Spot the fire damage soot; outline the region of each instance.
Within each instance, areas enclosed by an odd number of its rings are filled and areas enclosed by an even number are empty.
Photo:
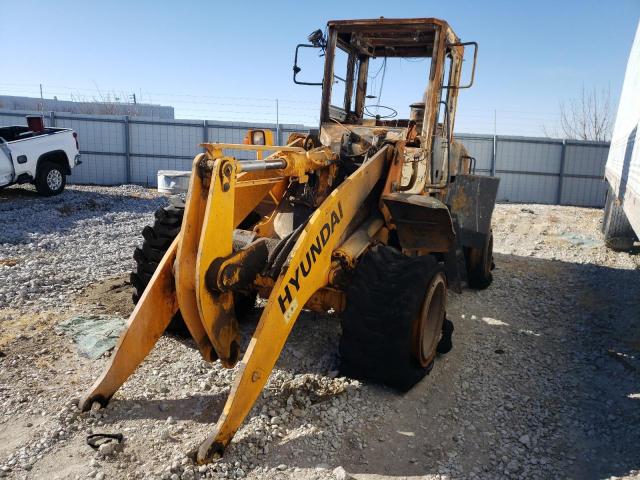
[[[295,296],[301,287],[300,282],[310,274],[318,258],[323,251],[330,238],[334,235],[335,227],[343,218],[342,204],[338,201],[337,210],[332,211],[330,217],[330,222],[325,223],[321,228],[315,239],[306,252],[304,257],[296,268],[294,272],[289,278],[284,288],[284,293],[278,296],[278,304],[287,323],[299,305]],[[302,278],[299,277],[302,273]]]

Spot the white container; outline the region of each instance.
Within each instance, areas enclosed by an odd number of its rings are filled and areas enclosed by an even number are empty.
[[[191,171],[161,170],[157,171],[157,182],[158,186],[157,188],[160,193],[173,194],[187,193]]]

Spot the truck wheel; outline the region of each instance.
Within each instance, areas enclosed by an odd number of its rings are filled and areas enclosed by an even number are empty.
[[[616,197],[610,186],[607,191],[603,218],[602,229],[604,236],[606,246],[615,251],[625,251],[632,248],[634,242],[637,238],[622,207],[616,200]]]
[[[342,335],[339,346],[342,375],[382,383],[401,391],[408,391],[429,372],[432,367],[439,345],[443,352],[450,350],[450,336],[443,338],[447,292],[446,279],[443,266],[434,256],[408,257],[395,249],[385,246],[376,246],[364,255],[357,267],[347,292],[347,305],[342,317]],[[452,331],[452,325],[447,320],[448,332]]]
[[[35,184],[36,189],[39,194],[45,196],[51,196],[59,194],[64,190],[66,183],[66,175],[60,166],[51,162],[45,162],[40,167],[36,175]]]
[[[467,272],[467,279],[469,287],[476,289],[485,289],[492,283],[492,269],[494,268],[493,257],[493,235],[491,230],[489,234],[486,238],[482,248],[465,248],[465,260]]]

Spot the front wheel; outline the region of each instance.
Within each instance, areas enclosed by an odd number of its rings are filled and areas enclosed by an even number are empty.
[[[162,259],[181,229],[185,206],[184,202],[177,197],[173,197],[170,205],[155,210],[155,220],[153,226],[146,226],[142,232],[143,242],[141,246],[136,248],[133,255],[136,265],[134,270],[130,275],[130,282],[134,289],[132,296],[133,303],[137,304]],[[255,306],[256,300],[256,293],[234,293],[234,304],[236,316],[239,321],[248,317]],[[168,332],[183,336],[188,335],[188,330],[178,310],[167,329]]]
[[[37,191],[40,195],[47,196],[51,196],[59,194],[64,190],[66,183],[66,175],[60,166],[54,163],[48,162],[42,164],[36,176],[35,185]]]
[[[347,376],[382,383],[401,391],[408,391],[431,370],[437,352],[444,353],[451,348],[450,339],[452,324],[445,319],[447,288],[444,266],[433,256],[408,257],[397,250],[387,246],[376,246],[364,255],[358,264],[347,293],[347,305],[342,317],[343,330],[339,348],[341,363],[340,372]]]

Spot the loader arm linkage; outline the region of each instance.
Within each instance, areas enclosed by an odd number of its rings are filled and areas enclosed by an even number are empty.
[[[231,368],[239,359],[239,334],[233,306],[233,292],[213,287],[206,274],[215,265],[232,254],[233,230],[275,186],[288,182],[290,177],[300,178],[308,172],[327,167],[336,158],[325,146],[308,151],[294,146],[285,147],[265,160],[276,167],[256,171],[247,168],[248,163],[223,155],[224,148],[247,149],[246,145],[205,144],[207,152],[194,158],[189,191],[181,232],[162,260],[129,320],[106,370],[81,400],[80,408],[88,411],[96,401],[104,406],[149,353],[179,309],[187,327],[204,359],[211,362],[218,357],[224,366]],[[335,250],[345,242],[345,233],[365,200],[382,177],[392,150],[386,145],[335,188],[309,218],[276,279],[256,329],[242,358],[229,396],[213,432],[201,445],[197,457],[198,463],[205,463],[222,453],[249,412],[263,388],[302,309],[317,291],[329,285]]]
[[[196,459],[202,464],[222,455],[263,389],[302,309],[340,312],[343,327],[338,353],[341,375],[381,383],[406,392],[430,372],[437,354],[450,351],[453,325],[446,317],[447,287],[459,291],[463,280],[475,288],[485,288],[491,283],[493,266],[491,220],[499,179],[473,174],[472,159],[454,136],[458,91],[474,83],[477,43],[461,41],[446,21],[434,18],[395,19],[383,18],[328,21],[326,30],[313,31],[303,48],[317,48],[324,59],[324,73],[320,82],[300,82],[295,78],[301,70],[297,53],[294,62],[294,82],[322,86],[318,129],[290,134],[287,146],[274,147],[272,131],[250,128],[243,144],[206,143],[194,160],[185,207],[158,211],[154,227],[134,256],[138,265],[132,277],[138,301],[107,368],[79,403],[85,412],[97,402],[104,406],[150,352],[178,310],[204,360],[238,368],[231,391],[213,431],[201,444]],[[421,78],[427,82],[405,117],[395,107],[380,105],[382,86],[375,93],[367,81],[376,67],[386,72],[388,58],[425,61]],[[246,349],[243,354],[236,312],[257,294],[268,300]],[[466,46],[475,48],[469,85],[460,85]],[[224,153],[228,150],[254,151],[257,160],[241,161]],[[145,248],[154,255],[154,262],[145,256]],[[163,221],[172,225],[169,235]]]

